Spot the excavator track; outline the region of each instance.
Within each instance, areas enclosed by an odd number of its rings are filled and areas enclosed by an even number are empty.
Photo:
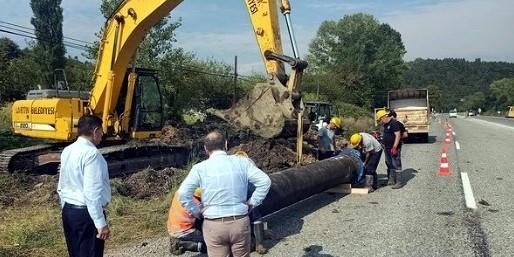
[[[132,173],[149,168],[157,169],[167,167],[182,167],[189,161],[190,149],[182,146],[172,146],[158,143],[130,144],[111,145],[98,148],[108,163],[110,177]],[[60,155],[66,143],[56,143],[54,144],[46,144],[9,150],[0,152],[0,172],[18,172],[34,174],[57,174],[60,162]]]

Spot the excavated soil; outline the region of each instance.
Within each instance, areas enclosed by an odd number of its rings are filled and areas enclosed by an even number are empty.
[[[159,141],[167,144],[191,147],[193,159],[200,161],[207,158],[203,148],[203,137],[213,130],[219,130],[225,133],[228,139],[229,151],[232,154],[239,150],[245,151],[258,167],[267,173],[271,173],[287,169],[296,165],[296,138],[287,138],[265,139],[253,134],[248,130],[236,129],[223,120],[213,116],[208,116],[204,122],[200,122],[189,126],[170,122],[163,129],[163,134]],[[18,206],[30,204],[39,204],[43,203],[58,204],[58,196],[56,191],[58,176],[43,175],[37,176],[22,174],[0,174],[0,206]],[[179,185],[188,172],[186,169],[169,168],[161,170],[146,170],[117,178],[111,181],[114,194],[140,199],[145,199],[162,196],[171,189]],[[301,165],[314,162],[316,158],[317,131],[309,131],[304,136],[303,156]]]
[[[285,138],[265,139],[253,134],[250,130],[246,130],[236,129],[223,120],[214,116],[207,116],[206,120],[189,126],[183,126],[175,124],[169,124],[163,128],[163,135],[160,140],[165,143],[175,145],[181,145],[189,147],[194,150],[192,154],[200,158],[200,160],[207,158],[203,150],[203,137],[213,130],[219,130],[226,133],[229,149],[229,153],[233,153],[239,150],[244,150],[257,166],[266,172],[271,173],[286,169],[294,166],[296,162],[296,138]],[[304,152],[302,164],[312,163],[315,159],[316,152],[314,146],[317,139],[313,132],[309,132],[305,135],[304,144]]]

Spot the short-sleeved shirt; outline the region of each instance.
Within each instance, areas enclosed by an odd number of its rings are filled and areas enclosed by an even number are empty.
[[[335,132],[327,128],[329,127],[325,126],[321,127],[318,132],[319,142],[319,150],[324,151],[335,151],[333,143]]]
[[[371,135],[367,133],[361,132],[363,133],[359,133],[362,137],[362,146],[364,150],[364,151],[374,153],[376,153],[383,149],[382,148],[380,144],[376,138]]]
[[[396,120],[399,124],[400,128],[400,134],[403,135],[406,130],[405,125],[404,126],[403,122]]]
[[[390,149],[393,147],[395,139],[395,132],[400,132],[401,134],[401,126],[399,121],[392,119],[386,124],[384,124],[383,142],[386,149]],[[397,148],[401,148],[401,140],[400,142]]]

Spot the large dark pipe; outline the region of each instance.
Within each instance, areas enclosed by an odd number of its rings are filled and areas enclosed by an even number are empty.
[[[324,160],[304,166],[292,168],[278,172],[269,175],[272,183],[270,190],[263,202],[259,207],[260,214],[263,216],[270,214],[290,205],[327,190],[330,188],[343,183],[348,183],[354,179],[357,175],[357,167],[355,161],[350,157],[345,155],[342,155]]]

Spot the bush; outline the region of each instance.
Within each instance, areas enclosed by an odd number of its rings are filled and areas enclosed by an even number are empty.
[[[363,119],[368,117],[368,118],[372,119],[373,118],[373,114],[371,111],[361,107],[352,104],[344,103],[336,103],[337,109],[338,107],[339,116],[347,118]]]
[[[0,107],[0,133],[3,132],[12,132],[12,128],[11,123],[12,118],[11,114],[12,110],[12,103],[8,103],[4,106]]]
[[[348,138],[354,133],[363,132],[369,132],[377,130],[379,128],[374,126],[373,113],[361,107],[354,105],[346,103],[337,103],[338,111],[340,117],[342,117],[342,125],[345,131],[344,136]]]

